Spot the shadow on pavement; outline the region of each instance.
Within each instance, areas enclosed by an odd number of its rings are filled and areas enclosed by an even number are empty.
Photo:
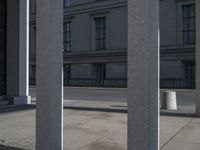
[[[97,108],[90,107],[86,107],[72,106],[64,106],[64,109],[78,110],[87,111],[95,111],[104,112],[108,112],[123,113],[127,113],[127,109],[119,109],[111,108],[113,109],[107,108],[101,108],[95,107]]]
[[[176,117],[182,117],[195,118],[199,118],[193,113],[186,113],[172,112],[162,112],[161,110],[160,115],[163,116]]]
[[[12,147],[3,145],[0,145],[0,150],[24,150],[26,149]]]
[[[1,108],[0,106],[0,114],[12,112],[22,111],[34,109],[37,107],[34,105],[25,105],[21,106],[14,106]]]

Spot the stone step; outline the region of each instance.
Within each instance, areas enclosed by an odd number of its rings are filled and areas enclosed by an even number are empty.
[[[12,101],[12,97],[6,96],[0,96],[0,106],[5,106],[10,105]]]
[[[9,101],[5,100],[0,100],[0,106],[4,106],[9,104]]]
[[[7,104],[9,105],[4,105],[0,106],[0,113],[1,111],[1,110],[5,109],[9,109],[15,107],[13,105]]]
[[[0,96],[0,101],[4,99],[2,98],[4,97]]]

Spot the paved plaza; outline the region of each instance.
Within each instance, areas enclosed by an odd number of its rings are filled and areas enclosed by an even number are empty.
[[[127,150],[127,113],[116,113],[106,112],[90,111],[68,110],[64,109],[64,149],[67,150]],[[0,114],[0,150],[35,150],[35,108],[29,109]],[[161,150],[200,150],[200,118],[165,116],[161,116]]]
[[[64,112],[64,150],[127,150],[127,116],[126,89],[111,89],[77,88],[65,88],[65,99],[64,103],[65,107]],[[200,150],[200,118],[195,118],[192,114],[194,111],[194,101],[188,102],[183,102],[179,100],[178,102],[179,106],[179,111],[167,111],[161,110],[161,118],[160,116],[161,124],[161,139],[160,144],[161,150]],[[28,107],[6,108],[1,108],[0,119],[0,150],[35,150],[35,92],[35,88],[30,88],[30,92],[33,98],[32,101],[34,104]]]

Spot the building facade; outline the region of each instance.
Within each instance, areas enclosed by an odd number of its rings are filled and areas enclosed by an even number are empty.
[[[161,87],[168,88],[173,88],[194,89],[195,87],[195,1],[191,0],[187,1],[188,0],[160,0],[160,23],[161,51]]]
[[[87,86],[110,87],[127,87],[127,0],[64,0],[64,35],[63,40],[64,46],[63,50],[64,54],[64,86]],[[195,1],[191,0],[160,0],[160,36],[161,48],[160,52],[161,56],[161,88],[195,89],[195,15]],[[36,57],[36,31],[35,0],[31,0],[30,5],[30,84],[35,85]]]

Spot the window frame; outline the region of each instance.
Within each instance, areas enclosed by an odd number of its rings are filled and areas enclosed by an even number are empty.
[[[106,17],[104,16],[100,17],[96,17],[94,18],[95,24],[95,50],[105,50],[106,48]]]
[[[72,6],[72,0],[64,0],[64,7],[68,7]]]
[[[64,37],[63,41],[64,51],[67,52],[71,52],[72,50],[72,22],[71,21],[68,21],[64,22],[64,28],[63,39]]]
[[[181,8],[182,10],[182,37],[183,45],[194,44],[195,44],[195,30],[196,32],[195,24],[195,4],[184,4],[184,6],[183,4]],[[194,9],[194,13],[192,14],[194,14],[192,17],[190,14],[191,9]],[[187,14],[188,12],[187,16],[185,16],[184,11],[184,9],[187,9]],[[193,20],[194,20],[194,21],[193,25],[189,24],[192,23],[189,21]],[[191,39],[190,35],[193,34],[193,38]],[[187,25],[186,30],[184,26],[185,26],[185,24],[187,24],[186,27]],[[191,30],[191,26],[195,26],[192,28]],[[187,36],[186,38],[184,37]]]

